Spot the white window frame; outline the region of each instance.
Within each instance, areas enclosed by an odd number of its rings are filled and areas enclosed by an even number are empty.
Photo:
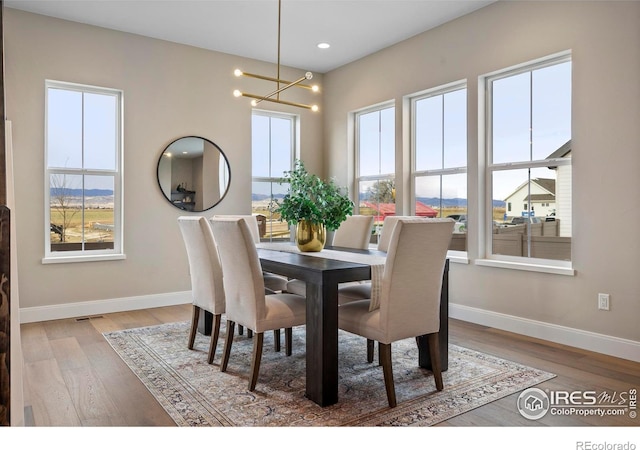
[[[123,249],[123,191],[123,149],[124,95],[123,90],[51,80],[45,80],[45,110],[44,181],[44,229],[45,255],[42,260],[42,264],[57,263],[69,263],[126,259]],[[49,88],[115,96],[117,100],[116,117],[116,158],[114,170],[91,169],[72,169],[48,168],[48,96]],[[54,174],[79,175],[112,175],[114,179],[114,242],[113,249],[65,251],[52,252],[50,234],[50,177]]]
[[[481,211],[479,223],[480,233],[479,252],[480,258],[475,261],[477,265],[572,276],[576,274],[573,268],[573,261],[556,260],[493,254],[492,249],[493,185],[492,187],[493,172],[504,170],[529,169],[568,165],[572,166],[571,158],[558,158],[520,162],[492,163],[492,83],[496,80],[571,61],[571,51],[562,52],[479,77],[479,122],[479,186],[484,189],[480,198]]]
[[[466,80],[461,80],[416,93],[408,97],[410,104],[410,123],[411,131],[410,136],[411,156],[410,160],[411,168],[411,214],[415,214],[416,202],[416,178],[424,176],[437,176],[468,173],[468,157],[466,167],[458,167],[423,170],[416,170],[417,149],[416,148],[416,132],[417,128],[416,119],[416,103],[421,100],[428,98],[442,95],[463,89],[467,90],[467,100],[468,98],[468,88]],[[467,251],[460,251],[448,250],[448,258],[453,262],[463,263],[468,264],[469,232],[467,229]],[[469,216],[468,192],[469,184],[468,175],[467,177],[467,219]],[[469,115],[467,109],[466,116],[468,120]]]
[[[278,112],[256,109],[252,109],[252,116],[257,115],[273,118],[278,118],[290,120],[292,121],[291,132],[291,140],[293,147],[291,153],[291,157],[289,166],[289,170],[293,170],[294,166],[295,160],[300,158],[300,116],[296,114]],[[256,182],[273,183],[278,184],[283,181],[283,175],[278,177],[259,177],[253,176],[253,167],[252,170],[252,183]]]

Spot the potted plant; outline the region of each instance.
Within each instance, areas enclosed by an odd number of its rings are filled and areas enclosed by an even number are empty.
[[[282,219],[290,225],[296,225],[296,241],[298,248],[302,251],[320,251],[324,246],[326,239],[326,231],[334,231],[353,211],[353,203],[348,197],[345,189],[341,188],[332,180],[326,181],[308,172],[301,161],[296,160],[293,170],[284,172],[283,183],[289,183],[289,191],[277,205],[275,212],[279,213]]]

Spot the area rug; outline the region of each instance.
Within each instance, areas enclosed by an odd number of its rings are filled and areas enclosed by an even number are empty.
[[[388,408],[382,369],[377,362],[366,363],[366,342],[363,338],[341,331],[339,335],[339,403],[324,408],[305,398],[305,327],[294,328],[293,337],[293,354],[287,358],[283,350],[275,353],[272,333],[265,333],[263,358],[255,391],[247,390],[253,341],[245,334],[235,336],[227,372],[220,372],[220,359],[225,335],[222,331],[213,365],[207,364],[208,337],[198,334],[194,350],[187,350],[189,324],[184,322],[104,333],[106,339],[117,353],[145,385],[178,426],[307,426],[430,426],[552,378],[553,374],[451,344],[449,348],[449,368],[443,375],[445,390],[438,392],[435,388],[432,373],[417,366],[418,353],[414,338],[392,344],[393,367],[398,407]]]

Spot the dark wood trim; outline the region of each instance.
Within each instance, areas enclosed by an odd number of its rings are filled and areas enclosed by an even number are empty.
[[[7,206],[7,183],[6,150],[5,140],[6,136],[5,125],[6,121],[5,110],[4,73],[4,35],[3,22],[4,2],[0,0],[0,206],[0,274],[1,278],[0,289],[0,415],[0,426],[11,426],[11,382],[10,371],[11,367],[10,340],[11,323],[10,308],[10,270],[11,266],[10,211]]]

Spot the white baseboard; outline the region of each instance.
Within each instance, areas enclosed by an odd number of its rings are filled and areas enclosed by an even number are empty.
[[[191,291],[185,291],[183,292],[165,293],[130,297],[73,303],[50,306],[23,308],[20,309],[20,323],[27,323],[87,316],[92,316],[109,313],[176,305],[191,303]]]
[[[537,338],[634,361],[640,362],[640,342],[625,339],[504,314],[452,303],[449,307],[449,316],[453,318]],[[74,303],[51,306],[24,308],[20,308],[20,323],[27,323],[87,316],[191,303],[191,291],[157,294]]]
[[[449,307],[449,316],[452,318],[495,328],[527,336],[545,340],[633,361],[640,362],[640,342],[591,332],[543,322],[451,303]]]

